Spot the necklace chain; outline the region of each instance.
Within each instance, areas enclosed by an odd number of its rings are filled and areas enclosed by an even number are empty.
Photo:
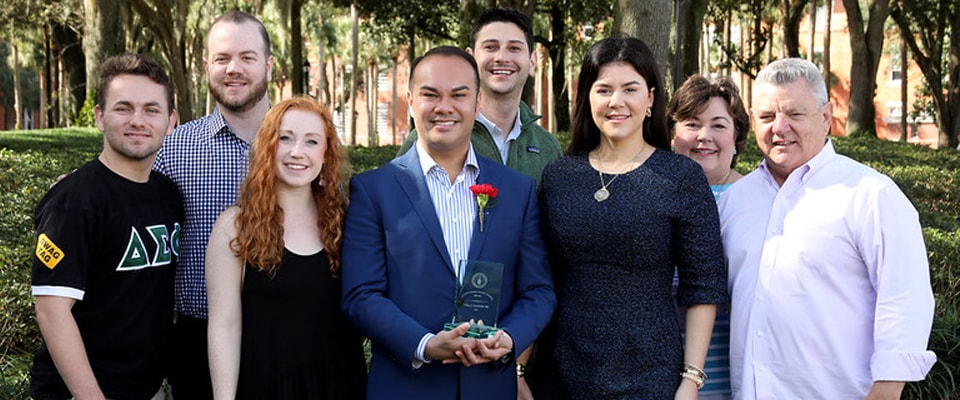
[[[627,172],[633,164],[633,163],[637,158],[645,149],[646,144],[644,141],[640,150],[638,150],[620,173],[612,174],[613,178],[609,182],[605,182],[603,175],[604,166],[601,158],[598,154],[596,158],[599,168],[598,172],[601,183],[601,188],[596,191],[593,196],[597,202],[601,202],[609,198],[610,194],[608,187],[610,185],[621,175]]]
[[[726,185],[733,171],[732,167],[727,173],[722,183],[720,184],[721,186]]]

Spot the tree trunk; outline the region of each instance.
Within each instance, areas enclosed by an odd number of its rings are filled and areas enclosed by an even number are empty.
[[[733,17],[732,10],[728,10],[726,13],[726,17],[723,32],[723,42],[725,48],[730,48],[732,43],[732,33]],[[721,65],[724,65],[723,76],[730,77],[732,72],[730,58],[725,51],[721,51]]]
[[[569,131],[570,127],[569,98],[569,93],[566,89],[566,42],[564,34],[565,20],[563,12],[555,3],[550,9],[551,35],[551,42],[548,47],[548,51],[552,61],[552,82],[554,109],[554,124],[557,132],[564,132]]]
[[[47,116],[48,129],[59,125],[59,100],[60,96],[59,87],[59,71],[58,66],[63,55],[60,49],[59,40],[57,34],[57,24],[51,25],[51,37],[49,44],[48,54],[46,60],[45,72],[47,76],[48,86],[48,98],[49,108]]]
[[[356,129],[357,114],[355,111],[357,92],[357,74],[359,73],[358,64],[359,43],[358,32],[358,12],[355,5],[351,3],[351,16],[352,26],[351,37],[352,43],[351,64],[352,68],[350,90],[350,111],[351,115],[349,115],[350,121],[350,144],[354,146],[357,142],[356,139],[357,127]]]
[[[613,29],[614,33],[621,33],[638,38],[645,42],[652,51],[661,72],[661,79],[665,81],[669,53],[669,44],[671,28],[671,19],[664,17],[664,10],[673,10],[673,0],[617,0]]]
[[[701,41],[700,46],[701,52],[699,62],[699,71],[704,74],[708,74],[712,72],[711,69],[711,39],[710,35],[705,36],[701,34]]]
[[[823,46],[824,51],[823,56],[823,71],[827,94],[829,100],[831,91],[831,44],[832,26],[833,4],[833,0],[824,0],[826,6],[825,25],[824,29]]]
[[[869,13],[869,19],[864,21],[858,0],[843,0],[847,15],[852,53],[851,60],[849,112],[846,127],[847,136],[866,135],[877,135],[875,121],[876,110],[873,102],[876,89],[876,76],[884,38],[883,25],[889,14],[889,0],[872,0],[868,1]]]
[[[811,62],[815,61],[814,57],[815,51],[816,36],[817,28],[817,23],[816,23],[818,11],[817,7],[816,0],[813,0],[810,4],[810,37],[809,48],[807,54],[807,60]]]
[[[316,97],[322,104],[326,104],[328,105],[332,103],[328,87],[326,72],[326,62],[325,49],[327,42],[326,37],[322,35],[323,29],[320,29],[321,36],[316,39],[318,52],[318,71],[319,77]],[[322,27],[324,23],[323,15],[321,15],[317,23]]]
[[[330,99],[329,98],[330,103],[335,109],[339,109],[342,113],[343,109],[342,104],[342,98],[339,94],[339,90],[341,89],[342,82],[339,78],[339,70],[337,66],[337,55],[333,54],[330,58],[331,67],[330,69],[332,78],[332,84],[328,87]],[[345,126],[341,122],[341,128]]]
[[[73,122],[70,117],[79,111],[83,104],[77,102],[81,97],[74,98],[70,95],[71,91],[72,75],[68,76],[67,70],[65,66],[65,59],[59,59],[60,65],[58,66],[59,76],[58,81],[59,85],[60,99],[59,105],[60,113],[60,126],[67,127],[73,126]],[[80,85],[85,88],[84,84]]]
[[[897,8],[891,15],[901,31],[906,33],[901,35],[905,47],[909,47],[915,61],[927,81],[934,104],[934,115],[939,132],[938,145],[956,146],[957,134],[960,130],[957,110],[960,106],[960,82],[955,81],[960,78],[960,42],[960,22],[951,15],[950,4],[945,1],[935,4],[937,10],[930,10],[913,3],[899,3]],[[948,64],[944,65],[944,49],[941,39],[949,34]],[[932,19],[927,17],[931,11],[937,17]],[[943,86],[945,74],[947,86]]]
[[[37,126],[44,129],[50,128],[50,110],[54,109],[50,105],[51,98],[50,79],[52,56],[51,48],[53,39],[51,29],[51,25],[49,22],[45,24],[43,31],[43,57],[42,70],[39,72],[38,79],[40,87],[40,120]]]
[[[95,94],[98,82],[98,74],[101,61],[109,56],[124,52],[124,41],[120,39],[124,37],[123,25],[119,10],[120,4],[119,0],[84,0],[84,15],[85,19],[83,43],[83,52],[86,58],[86,86],[88,95]]]
[[[783,22],[783,39],[787,57],[800,57],[800,39],[799,30],[801,21],[803,16],[803,11],[809,0],[799,0],[795,3],[786,0],[782,4],[781,11],[784,17]]]
[[[12,61],[13,84],[14,96],[14,107],[15,119],[14,129],[18,130],[23,128],[23,115],[24,113],[20,75],[19,56],[19,47],[12,41],[7,42],[11,48],[13,60]]]
[[[185,53],[185,49],[182,45],[183,41],[181,37],[181,46],[177,46],[170,50],[176,52],[170,61],[171,68],[171,72],[170,76],[175,89],[177,104],[178,116],[180,121],[189,121],[194,119],[194,106],[192,94],[192,86],[188,77]]]
[[[188,77],[193,68],[188,68],[186,25],[188,19],[190,4],[190,0],[159,0],[149,3],[144,0],[126,0],[123,4],[139,15],[142,23],[154,34],[161,53],[170,66],[169,74],[175,90],[177,102],[177,110],[180,121],[188,121],[194,118],[194,109],[193,86]],[[191,41],[191,46],[196,45],[198,41]],[[115,0],[95,0],[99,1],[117,1]],[[197,48],[192,51],[203,51]]]
[[[461,28],[459,34],[456,32],[451,32],[456,35],[465,43],[469,41],[469,36],[472,26],[479,16],[487,7],[478,0],[460,0],[462,16],[461,14],[462,22],[460,25]],[[468,47],[473,44],[467,43]]]
[[[54,33],[57,43],[55,63],[53,67],[52,75],[55,81],[51,84],[51,90],[58,93],[58,118],[52,121],[60,126],[69,126],[71,116],[79,113],[85,100],[87,92],[86,56],[83,51],[81,40],[76,31],[63,25],[57,24],[54,28]]]
[[[748,110],[752,108],[752,83],[756,76],[752,70],[749,70],[745,73],[741,74],[741,89],[743,93],[743,98],[746,102],[745,106]],[[757,35],[756,31],[753,31],[747,35],[741,34],[741,45],[740,47],[741,51],[740,58],[743,59],[748,54],[754,54],[755,51],[754,46],[756,42],[753,38]],[[757,24],[755,19],[755,29]]]
[[[407,54],[407,62],[411,64],[416,57],[416,50],[415,46],[416,40],[416,30],[415,26],[411,24],[407,26],[407,37],[408,41]]]
[[[38,115],[40,120],[35,123],[36,128],[45,129],[49,128],[47,121],[47,113],[50,108],[48,104],[49,99],[48,96],[48,87],[49,83],[47,79],[46,66],[44,70],[37,73],[37,77],[40,88],[40,109]]]
[[[681,74],[675,81],[681,83],[688,77],[695,74],[700,73],[700,48],[702,33],[703,19],[706,12],[709,0],[684,0],[681,7],[682,25],[680,28],[682,45],[680,50]]]
[[[950,38],[948,72],[948,85],[946,95],[947,99],[943,117],[941,118],[942,124],[940,128],[941,139],[940,143],[948,143],[951,148],[957,148],[960,134],[960,6],[954,5],[954,9],[953,18],[948,20],[950,24]]]
[[[901,114],[900,129],[901,133],[900,138],[900,142],[906,142],[908,134],[908,123],[907,119],[909,102],[908,101],[908,72],[909,68],[907,51],[908,53],[908,47],[904,38],[904,36],[910,34],[901,30],[900,58],[901,78],[900,92],[901,98]]]
[[[392,61],[391,98],[391,104],[392,108],[391,113],[391,122],[392,144],[398,144],[397,131],[398,119],[397,115],[399,98],[398,93],[398,85],[397,81],[398,75],[398,54],[394,53],[391,59]]]
[[[375,147],[379,145],[379,133],[377,128],[378,96],[378,67],[375,58],[371,57],[368,63],[368,86],[367,94],[368,134],[368,147]]]
[[[304,62],[301,11],[301,0],[290,0],[290,8],[291,60],[292,94],[296,95],[305,93],[305,80],[303,68]]]

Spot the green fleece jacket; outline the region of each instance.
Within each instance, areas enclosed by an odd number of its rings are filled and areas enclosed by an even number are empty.
[[[507,166],[533,178],[539,183],[543,170],[548,163],[558,158],[562,155],[561,147],[556,137],[548,131],[536,123],[541,117],[535,114],[525,103],[520,102],[519,115],[521,123],[521,131],[517,139],[510,143]],[[475,121],[471,136],[471,142],[475,151],[479,155],[496,161],[502,164],[503,161],[495,141],[482,123]],[[411,129],[407,137],[401,146],[397,156],[404,154],[412,147],[418,137],[415,129]]]

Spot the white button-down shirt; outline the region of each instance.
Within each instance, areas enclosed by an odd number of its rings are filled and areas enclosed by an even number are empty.
[[[806,164],[794,170],[780,188],[764,164],[726,191],[719,201],[724,249],[729,262],[729,286],[732,297],[731,336],[731,381],[734,399],[863,399],[875,380],[908,381],[922,380],[937,358],[933,352],[926,350],[934,309],[927,256],[916,210],[890,178],[835,152],[829,140],[823,150]]]
[[[467,259],[474,226],[474,220],[477,215],[477,205],[475,197],[469,187],[475,184],[479,171],[476,157],[471,144],[469,148],[465,164],[452,183],[446,171],[430,157],[418,143],[416,147],[421,166],[436,214],[439,220],[451,263],[456,274],[460,260]]]

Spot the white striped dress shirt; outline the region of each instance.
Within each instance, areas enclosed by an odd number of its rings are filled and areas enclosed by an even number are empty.
[[[474,221],[477,215],[477,205],[473,194],[469,188],[476,183],[476,179],[479,173],[476,157],[471,144],[464,166],[451,184],[448,173],[427,154],[418,143],[417,148],[420,163],[436,214],[439,220],[442,230],[449,257],[455,273],[461,260],[467,259],[473,231]]]
[[[429,193],[442,229],[444,240],[454,273],[457,274],[460,260],[467,260],[477,211],[476,199],[469,188],[476,183],[476,179],[479,174],[479,168],[474,150],[471,144],[463,167],[452,184],[447,173],[421,146],[419,142],[413,146],[417,152],[419,160]],[[426,343],[436,334],[428,332],[421,340],[414,356],[413,367],[419,369],[423,362],[431,362],[425,358]]]

